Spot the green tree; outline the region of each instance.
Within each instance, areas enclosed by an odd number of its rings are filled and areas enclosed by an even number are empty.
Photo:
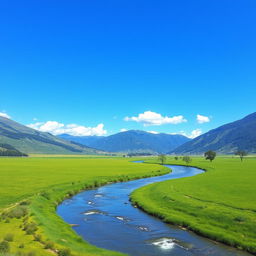
[[[187,166],[192,160],[193,159],[189,156],[183,156],[182,160],[185,162],[186,162]]]
[[[175,156],[174,159],[177,160],[180,158],[177,156]]]
[[[158,157],[159,162],[163,165],[166,161],[166,156],[164,154],[160,154]]]
[[[216,155],[216,152],[215,152],[211,150],[210,150],[206,152],[205,151],[204,156],[206,160],[210,160],[211,162],[215,159]]]
[[[239,150],[234,154],[237,155],[240,157],[241,162],[242,162],[244,157],[247,156],[247,152],[246,152],[242,150]]]

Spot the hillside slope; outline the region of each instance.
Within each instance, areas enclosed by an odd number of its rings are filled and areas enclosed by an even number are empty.
[[[256,112],[247,116],[242,119],[222,126],[218,128],[212,130],[182,145],[171,152],[171,153],[182,154],[199,154],[204,152],[208,150],[212,150],[216,151],[220,153],[227,154],[233,153],[238,150],[244,150],[251,153],[256,153]]]
[[[0,144],[8,144],[14,147],[18,150],[25,153],[36,153],[59,154],[95,154],[100,153],[100,151],[81,145],[71,142],[65,140],[44,132],[40,132],[31,128],[27,127],[12,120],[0,116]]]

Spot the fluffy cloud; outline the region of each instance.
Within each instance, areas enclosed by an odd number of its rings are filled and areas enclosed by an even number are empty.
[[[124,120],[127,121],[133,121],[141,123],[145,126],[161,125],[166,124],[177,124],[185,122],[187,122],[187,121],[182,115],[170,117],[166,116],[165,117],[158,113],[150,111],[145,111],[145,112],[133,117],[125,117]]]
[[[148,133],[155,134],[159,134],[159,132],[153,131],[147,131]]]
[[[11,118],[7,113],[1,112],[0,111],[0,116],[3,117],[10,119]]]
[[[179,134],[187,137],[193,139],[201,135],[202,134],[202,130],[200,129],[196,129],[194,130],[190,133],[187,133],[183,131],[181,131],[177,133],[171,133],[174,134]]]
[[[107,132],[104,128],[104,124],[99,124],[95,127],[87,127],[75,124],[71,124],[65,125],[56,121],[48,121],[46,122],[35,122],[37,123],[26,125],[29,127],[43,132],[47,132],[51,133],[55,135],[64,134],[62,133],[69,134],[75,136],[102,136],[106,134]]]
[[[127,129],[123,128],[119,130],[121,131],[119,132],[124,132],[129,131]]]
[[[198,113],[197,118],[197,122],[200,124],[210,122],[210,118],[206,116],[200,115]]]

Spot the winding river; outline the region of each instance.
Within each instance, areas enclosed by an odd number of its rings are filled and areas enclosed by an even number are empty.
[[[151,183],[192,176],[202,173],[203,171],[197,168],[171,165],[165,165],[173,170],[171,173],[161,176],[142,179],[126,182],[111,184],[92,190],[85,191],[78,194],[70,199],[66,200],[57,208],[57,212],[67,223],[76,224],[73,229],[88,242],[98,247],[121,252],[134,256],[160,256],[164,255],[177,256],[188,256],[192,255],[201,256],[247,256],[251,254],[246,253],[199,236],[189,231],[164,223],[160,220],[151,216],[132,206],[129,200],[129,195],[133,190]]]

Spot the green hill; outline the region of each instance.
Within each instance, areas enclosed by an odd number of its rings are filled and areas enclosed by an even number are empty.
[[[21,152],[12,146],[8,144],[1,144],[0,142],[0,156],[29,156],[26,154]]]
[[[95,149],[59,138],[49,133],[41,132],[25,126],[5,117],[0,117],[0,143],[10,145],[19,151],[26,153],[31,153],[54,154],[98,154],[103,152]]]

